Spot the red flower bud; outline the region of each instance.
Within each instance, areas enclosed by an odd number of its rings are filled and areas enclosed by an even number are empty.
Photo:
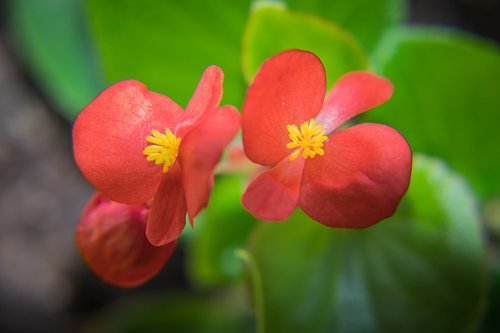
[[[81,255],[94,272],[104,281],[122,287],[132,287],[142,284],[158,273],[170,257],[175,247],[175,241],[162,246],[154,246],[147,240],[145,232],[149,209],[147,205],[127,205],[114,202],[103,197],[100,193],[96,193],[90,200],[84,210],[76,231],[76,239]]]

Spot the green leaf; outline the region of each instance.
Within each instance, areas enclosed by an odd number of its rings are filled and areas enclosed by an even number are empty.
[[[243,70],[246,78],[249,83],[261,64],[268,58],[282,51],[289,49],[301,49],[315,53],[322,61],[327,72],[328,87],[332,86],[337,79],[346,72],[357,69],[365,69],[368,65],[367,57],[352,36],[333,24],[313,15],[290,11],[278,4],[264,3],[257,3],[254,7],[246,27],[243,45]]]
[[[216,299],[191,295],[169,295],[128,298],[128,302],[120,304],[108,310],[102,318],[86,328],[83,332],[101,333],[140,333],[144,332],[153,333],[157,332],[182,333],[188,332],[203,333],[215,333],[252,332],[253,324],[246,311],[241,305],[239,300],[229,299]]]
[[[498,262],[491,265],[490,270],[490,287],[486,309],[485,309],[482,322],[477,332],[482,333],[496,333],[500,332],[500,323],[498,315],[500,312],[500,268]],[[498,249],[494,256],[498,258]]]
[[[41,89],[53,99],[60,112],[69,120],[73,120],[82,108],[94,98],[103,86],[103,80],[97,65],[96,58],[89,42],[79,0],[16,0],[9,3],[9,25],[15,36],[22,59],[27,65]]]
[[[394,26],[403,21],[406,4],[406,1],[402,0],[319,0],[287,0],[290,9],[309,12],[320,16],[338,24],[353,34],[368,51],[371,51],[377,44],[385,29]]]
[[[243,209],[240,200],[245,184],[244,179],[240,176],[234,175],[232,176],[221,176],[217,177],[205,215],[204,221],[196,224],[194,236],[190,243],[188,268],[191,276],[199,285],[209,286],[231,281],[241,277],[243,266],[241,260],[235,254],[235,250],[244,246],[248,235],[255,224],[255,219]]]
[[[111,81],[133,78],[144,82],[151,90],[165,94],[182,106],[187,105],[205,68],[212,64],[218,65],[225,73],[224,95],[223,102],[239,106],[243,98],[245,86],[240,69],[240,52],[241,38],[248,13],[250,0],[238,1],[227,0],[215,1],[188,0],[184,1],[167,0],[163,1],[147,0],[143,1],[129,0],[87,0],[90,21],[100,50],[107,78]]]
[[[381,44],[374,59],[380,72],[390,78],[395,87],[394,96],[387,104],[363,116],[364,120],[380,122],[393,126],[406,137],[414,151],[423,152],[446,159],[452,167],[467,177],[475,189],[484,197],[500,195],[500,157],[498,153],[500,113],[500,49],[497,45],[462,34],[435,29],[396,29],[389,34]]]
[[[267,331],[276,333],[285,332],[429,332],[469,332],[479,318],[482,303],[485,297],[485,252],[480,233],[475,199],[461,177],[450,171],[442,162],[417,155],[415,159],[411,187],[394,217],[367,229],[357,230],[327,228],[297,212],[290,221],[280,224],[262,224],[255,233],[250,248],[261,271]]]

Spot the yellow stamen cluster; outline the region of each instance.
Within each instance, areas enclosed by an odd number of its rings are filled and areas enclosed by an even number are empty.
[[[181,139],[176,137],[171,131],[168,127],[163,134],[156,130],[152,130],[152,136],[147,136],[146,141],[153,144],[148,146],[144,149],[143,154],[146,155],[146,159],[153,162],[157,165],[163,164],[163,172],[167,173],[169,169],[175,162],[177,158]]]
[[[313,158],[317,155],[324,156],[324,151],[322,148],[325,142],[328,138],[322,129],[323,125],[316,125],[314,119],[312,119],[308,122],[304,122],[300,128],[300,132],[296,125],[287,125],[287,129],[289,132],[289,136],[292,141],[285,146],[289,149],[297,149],[290,155],[290,160],[294,160],[299,156],[301,152],[304,159]]]

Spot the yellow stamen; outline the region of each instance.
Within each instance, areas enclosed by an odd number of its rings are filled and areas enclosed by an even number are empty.
[[[314,119],[312,119],[308,122],[304,122],[300,127],[300,131],[296,125],[287,125],[287,129],[289,132],[289,136],[292,141],[288,143],[286,147],[289,149],[296,149],[290,156],[290,160],[294,160],[299,156],[301,152],[304,159],[313,158],[317,155],[324,156],[324,151],[322,148],[325,142],[328,138],[322,129],[323,125],[316,125]]]
[[[177,158],[181,139],[176,137],[171,131],[168,127],[163,134],[156,130],[152,130],[152,136],[147,136],[146,141],[153,144],[146,147],[143,152],[147,160],[153,162],[157,165],[163,164],[163,172],[167,173],[169,169],[175,162]]]

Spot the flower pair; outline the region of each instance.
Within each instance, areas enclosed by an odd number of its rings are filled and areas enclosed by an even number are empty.
[[[215,167],[225,146],[231,141],[239,127],[240,119],[236,109],[231,106],[219,107],[222,91],[222,70],[212,65],[204,73],[196,90],[185,111],[167,97],[148,91],[144,85],[136,81],[122,81],[108,88],[83,110],[75,123],[74,132],[75,158],[84,175],[102,193],[93,199],[84,213],[77,234],[78,244],[83,255],[94,270],[107,281],[121,285],[136,285],[155,274],[168,258],[185,224],[186,213],[192,223],[201,209],[207,205]],[[364,124],[339,131],[339,126],[347,120],[388,100],[392,94],[392,86],[388,80],[367,72],[350,72],[339,80],[325,99],[326,86],[325,71],[319,59],[309,52],[293,50],[280,53],[264,63],[248,90],[242,110],[242,134],[245,153],[251,161],[270,168],[252,180],[242,199],[243,205],[257,217],[265,220],[284,221],[297,206],[312,218],[328,226],[359,228],[369,226],[391,215],[408,186],[411,167],[411,152],[405,140],[394,130],[384,125]],[[124,281],[109,272],[114,265],[123,271],[137,269],[143,275]],[[116,228],[117,233],[106,232],[107,237],[92,234],[99,224],[110,224],[109,230]],[[96,254],[101,250],[115,254],[114,263],[106,266],[106,259]],[[141,251],[128,244],[122,246],[119,239],[136,238]],[[142,266],[141,257],[155,258],[161,265]],[[102,211],[96,216],[105,216],[93,220],[88,217],[93,210]],[[120,225],[133,221],[135,227],[126,228]],[[113,214],[118,214],[120,222],[112,221]]]

